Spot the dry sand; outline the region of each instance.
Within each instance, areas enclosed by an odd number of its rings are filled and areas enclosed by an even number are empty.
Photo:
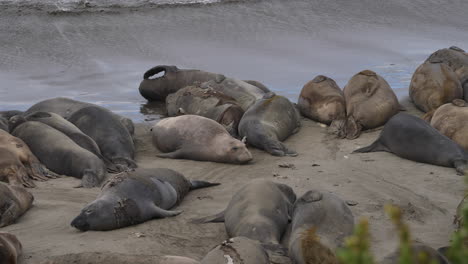
[[[70,222],[80,211],[83,206],[95,198],[100,189],[73,189],[79,180],[67,177],[38,183],[38,187],[31,190],[35,197],[34,206],[17,223],[1,229],[17,235],[24,247],[24,263],[40,263],[50,258],[56,261],[51,263],[157,263],[161,255],[179,255],[200,259],[215,245],[227,238],[223,223],[217,223],[197,225],[189,222],[193,218],[214,214],[223,210],[236,190],[251,179],[266,178],[292,186],[299,196],[309,189],[329,190],[346,200],[357,202],[356,206],[351,207],[356,219],[369,218],[372,236],[372,249],[379,260],[395,248],[397,239],[393,227],[384,212],[384,204],[393,203],[404,209],[406,221],[410,224],[414,239],[421,240],[436,248],[447,244],[453,230],[452,223],[454,213],[463,193],[463,177],[457,176],[454,169],[418,163],[402,159],[389,153],[349,154],[355,149],[372,143],[379,135],[380,130],[365,133],[359,138],[353,141],[334,139],[326,134],[326,128],[315,122],[303,118],[303,128],[287,140],[285,144],[298,151],[299,157],[275,157],[251,148],[255,161],[249,165],[233,165],[183,160],[160,159],[154,156],[158,151],[152,146],[149,135],[149,124],[138,124],[136,132],[137,160],[139,166],[150,168],[166,167],[177,170],[190,178],[223,183],[219,186],[193,191],[186,197],[178,208],[184,211],[181,215],[171,218],[154,220],[139,225],[106,232],[81,232],[71,227]],[[293,164],[295,168],[279,168],[282,163]],[[409,112],[420,114],[407,102]]]

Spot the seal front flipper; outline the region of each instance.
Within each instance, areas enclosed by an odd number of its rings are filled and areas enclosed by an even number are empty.
[[[460,159],[461,160],[455,160],[454,162],[454,166],[456,170],[458,175],[464,175],[468,174],[468,161]]]
[[[362,129],[362,125],[357,122],[353,116],[349,116],[347,120],[346,125],[345,132],[346,130],[346,138],[349,139],[355,139],[359,137],[361,133]]]
[[[190,190],[193,190],[203,188],[214,186],[217,186],[221,184],[219,183],[214,183],[203,181],[194,180],[190,180],[191,186],[190,185]]]
[[[195,224],[210,223],[216,223],[223,222],[225,221],[224,217],[225,211],[224,209],[223,211],[215,215],[205,217],[197,219],[194,219],[190,222]]]
[[[153,218],[164,218],[176,216],[182,213],[183,211],[181,210],[173,211],[165,210],[155,205],[148,209],[152,212]]]
[[[386,147],[379,142],[379,139],[377,140],[369,146],[361,148],[358,149],[353,151],[352,153],[361,153],[376,152],[383,151],[390,152]]]
[[[177,159],[182,157],[182,152],[179,150],[177,150],[173,152],[163,153],[156,154],[156,156],[162,158],[166,158]]]

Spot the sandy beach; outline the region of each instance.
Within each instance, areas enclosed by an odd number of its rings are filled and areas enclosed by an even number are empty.
[[[424,242],[436,248],[447,244],[453,229],[452,222],[455,209],[464,192],[463,177],[457,176],[454,169],[418,163],[402,159],[389,153],[350,154],[353,150],[372,143],[377,137],[381,129],[366,133],[356,140],[340,140],[329,136],[323,125],[303,118],[301,130],[285,142],[299,153],[298,157],[275,157],[255,149],[251,149],[255,161],[247,165],[232,165],[207,162],[161,159],[154,156],[158,151],[152,146],[149,135],[149,125],[141,123],[137,125],[135,141],[137,149],[137,161],[140,167],[151,168],[165,167],[179,171],[189,178],[220,182],[220,186],[192,191],[177,208],[185,211],[180,215],[172,218],[153,220],[139,225],[106,232],[81,232],[71,227],[70,222],[80,211],[84,205],[95,199],[100,189],[73,189],[79,180],[68,177],[38,183],[38,187],[31,190],[35,197],[34,206],[17,223],[1,229],[18,235],[24,247],[24,263],[40,263],[47,260],[55,260],[48,263],[126,263],[131,260],[140,263],[158,263],[159,257],[165,255],[178,255],[191,257],[199,260],[213,247],[227,238],[223,223],[199,224],[189,223],[192,219],[216,213],[224,209],[233,194],[251,179],[266,178],[292,186],[298,196],[311,189],[327,190],[357,204],[351,207],[357,221],[363,217],[369,220],[372,237],[372,249],[378,260],[395,249],[397,241],[393,226],[384,212],[384,205],[390,203],[400,206],[404,212],[404,219],[410,224],[414,239]],[[407,100],[405,104],[411,114],[421,115]],[[292,168],[280,168],[281,164],[293,164]]]

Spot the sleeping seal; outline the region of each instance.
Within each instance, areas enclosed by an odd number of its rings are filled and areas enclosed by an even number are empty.
[[[386,151],[394,154],[402,158],[424,163],[448,167],[455,167],[459,174],[464,174],[468,168],[467,154],[461,146],[442,134],[425,121],[417,117],[403,113],[399,113],[390,119],[385,126],[378,139],[369,146],[355,150],[353,153],[363,153],[381,151]]]
[[[79,215],[72,221],[71,225],[76,228],[82,231],[93,230],[103,231],[116,229],[145,222],[152,219],[175,216],[183,212],[181,211],[167,211],[180,203],[186,194],[190,191],[196,189],[219,185],[218,183],[212,183],[201,181],[192,181],[188,180],[181,174],[173,170],[161,168],[157,169],[145,169],[139,168],[134,171],[126,172],[113,176],[104,183],[97,199],[84,207]]]
[[[8,233],[4,232],[0,232],[0,264],[15,264],[20,263],[20,261],[19,257],[21,256],[22,252],[22,245],[19,241],[15,235]]]
[[[313,190],[307,192],[295,202],[291,228],[291,234],[289,242],[289,254],[294,264],[321,263],[333,263],[336,258],[333,252],[343,244],[345,237],[349,236],[353,233],[354,225],[354,218],[352,212],[343,200],[336,196],[330,193]],[[314,234],[307,234],[311,232],[312,229]],[[327,260],[322,262],[319,260]]]
[[[283,141],[293,134],[298,132],[301,126],[299,113],[291,102],[285,97],[276,95],[273,93],[269,93],[259,100],[245,112],[239,124],[239,133],[240,137],[246,137],[247,143],[257,148],[264,150],[272,155],[279,156],[298,156],[295,151],[287,148],[281,141]]]
[[[34,198],[32,194],[22,187],[18,186],[13,186],[0,182],[0,227],[4,227],[13,223],[27,211],[31,208]]]
[[[157,155],[158,157],[180,159],[187,159],[201,161],[209,161],[225,163],[243,164],[252,160],[252,155],[246,147],[244,143],[234,138],[228,133],[224,127],[213,120],[204,117],[193,115],[185,115],[181,116],[167,118],[160,121],[151,129],[152,133],[153,143],[162,153]]]
[[[82,186],[87,188],[99,186],[106,175],[106,167],[102,160],[92,153],[78,145],[63,133],[43,123],[35,121],[28,121],[17,126],[13,131],[13,135],[23,140],[31,149],[31,150],[46,167],[52,171],[59,174],[71,176],[82,179]]]

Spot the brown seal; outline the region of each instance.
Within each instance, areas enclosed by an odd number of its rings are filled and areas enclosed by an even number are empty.
[[[459,99],[455,99],[452,103],[448,103],[441,106],[434,111],[425,115],[424,118],[427,121],[436,129],[442,134],[446,136],[454,141],[460,145],[466,150],[468,150],[468,104],[463,100]]]
[[[313,120],[329,125],[330,125],[330,132],[337,133],[339,137],[346,136],[339,132],[343,132],[346,121],[346,106],[343,92],[339,87],[334,80],[323,75],[319,75],[312,80],[305,84],[300,94],[298,101],[298,106],[302,115]]]
[[[22,246],[21,244],[15,235],[8,233],[4,232],[0,232],[0,264],[15,264],[19,263],[19,258],[22,253]]]
[[[0,182],[0,227],[4,227],[13,223],[21,216],[27,211],[29,210],[32,205],[34,198],[32,194],[22,187],[18,186],[13,186]]]
[[[417,68],[413,75],[409,89],[409,94],[415,105],[422,111],[427,112],[437,109],[438,107],[455,99],[459,99],[463,98],[463,89],[454,71],[447,65],[443,63],[435,63],[425,62]]]
[[[353,76],[344,88],[344,95],[346,104],[347,120],[345,131],[347,139],[353,139],[359,137],[361,130],[375,128],[383,125],[394,115],[398,113],[401,107],[395,94],[384,78],[372,71],[368,70],[364,70]]]
[[[0,181],[4,181],[14,185],[21,185],[27,187],[35,187],[33,180],[45,181],[49,178],[53,178],[57,176],[49,171],[39,161],[24,141],[0,129]]]

